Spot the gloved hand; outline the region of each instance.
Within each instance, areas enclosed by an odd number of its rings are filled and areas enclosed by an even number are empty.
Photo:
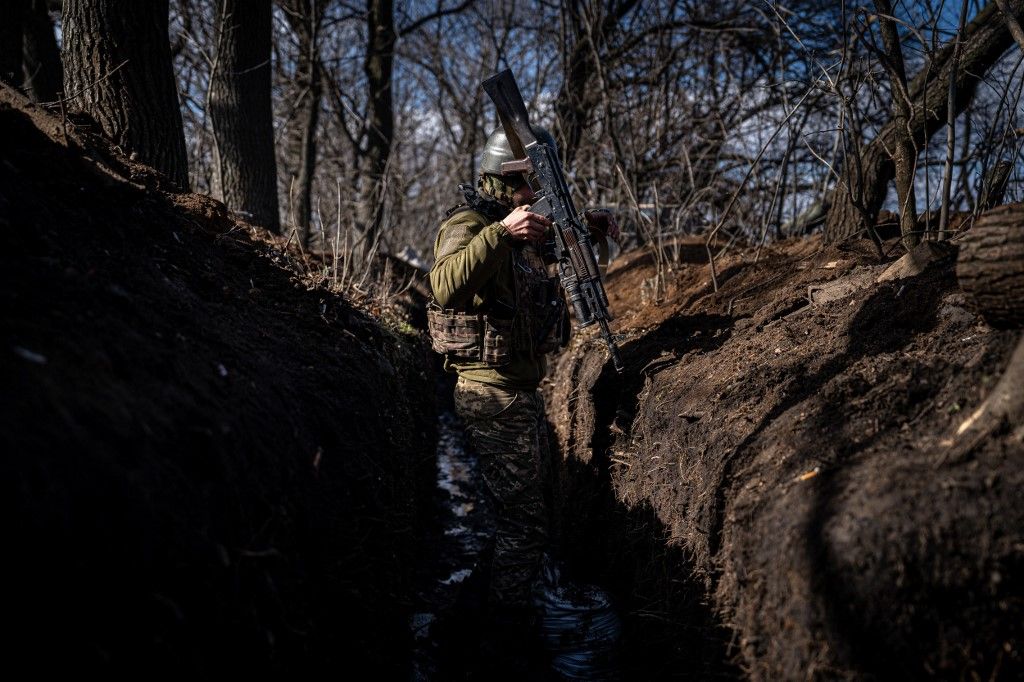
[[[620,237],[620,229],[614,216],[610,210],[601,208],[599,209],[589,209],[584,212],[584,216],[591,231],[592,238],[607,237],[618,242]]]

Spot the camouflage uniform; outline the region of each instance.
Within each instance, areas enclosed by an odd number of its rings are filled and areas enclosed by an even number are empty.
[[[546,422],[542,399],[537,391],[513,390],[459,378],[455,392],[456,410],[465,423],[468,435],[481,461],[486,488],[495,504],[496,524],[491,571],[490,596],[492,601],[502,606],[520,609],[530,606],[530,594],[547,540],[548,511],[545,502],[545,489],[550,469]]]
[[[469,439],[481,460],[485,484],[495,504],[496,515],[489,599],[493,607],[524,612],[530,610],[530,595],[547,539],[548,513],[545,496],[550,468],[547,430],[542,399],[536,389],[546,370],[544,353],[559,344],[552,341],[568,323],[563,307],[559,307],[557,329],[541,321],[555,297],[561,306],[561,290],[543,290],[553,285],[541,256],[532,244],[516,243],[499,220],[508,213],[508,208],[487,215],[477,209],[453,212],[441,226],[435,245],[435,264],[429,276],[437,305],[470,316],[480,313],[486,332],[478,335],[481,348],[473,347],[472,341],[459,344],[456,352],[438,342],[442,333],[434,322],[430,323],[435,349],[445,353],[445,369],[459,374],[455,395],[456,411],[464,421]],[[496,326],[506,340],[505,348],[492,353],[484,339]],[[501,196],[499,186],[490,196]],[[495,189],[482,182],[482,189]]]

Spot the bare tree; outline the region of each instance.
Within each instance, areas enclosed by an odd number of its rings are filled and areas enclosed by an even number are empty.
[[[290,217],[302,243],[308,246],[311,236],[312,197],[318,149],[318,134],[320,113],[322,104],[322,78],[323,66],[321,62],[319,37],[326,3],[320,0],[289,0],[284,6],[288,22],[297,39],[298,48],[296,57],[295,84],[298,90],[294,118],[298,133],[295,140],[297,148],[297,171],[290,175],[294,182],[289,181]]]
[[[176,76],[178,91],[182,101],[181,109],[189,159],[190,181],[195,191],[213,194],[217,191],[215,141],[208,113],[209,92],[217,42],[217,0],[172,0],[170,21],[173,65]]]
[[[592,3],[576,0],[563,4],[561,26],[563,53],[563,80],[556,103],[556,116],[558,129],[564,141],[562,155],[566,165],[571,166],[584,131],[589,125],[593,112],[598,109],[602,97],[607,95],[607,83],[599,83],[601,67],[609,68],[607,53],[610,39],[618,31],[620,21],[637,6],[637,0],[621,0],[608,4],[607,10],[601,3]]]
[[[396,35],[394,23],[394,9],[392,0],[367,0],[367,44],[364,68],[368,93],[368,103],[366,125],[367,147],[363,197],[364,213],[362,221],[366,243],[371,246],[378,236],[383,213],[381,209],[385,190],[385,178],[390,158],[394,129],[394,114],[392,92],[393,58]]]
[[[889,0],[874,0],[879,14],[878,20],[884,47],[882,59],[889,76],[891,97],[893,102],[893,139],[895,146],[892,155],[900,213],[900,224],[904,243],[908,248],[919,242],[916,225],[915,176],[918,155],[910,125],[913,115],[913,104],[909,95],[902,46]]]
[[[323,76],[332,115],[332,128],[339,134],[324,136],[341,143],[348,167],[335,167],[335,179],[345,178],[346,195],[357,198],[348,212],[361,232],[357,241],[365,255],[382,239],[383,226],[395,224],[395,204],[403,199],[401,186],[409,174],[398,172],[393,153],[396,141],[395,57],[399,41],[416,37],[439,20],[460,14],[472,5],[472,0],[449,4],[439,2],[432,11],[415,17],[397,13],[391,0],[368,0],[365,13],[343,12],[326,20],[335,23],[358,18],[362,23],[363,43],[354,48],[349,41],[324,46],[333,55],[324,58]],[[362,67],[356,80],[352,71],[335,68],[336,63],[354,63],[357,59]]]
[[[72,105],[88,114],[101,126],[102,130],[127,152],[136,154],[139,160],[160,170],[184,190],[188,188],[187,158],[181,116],[172,68],[168,31],[168,0],[137,2],[130,0],[65,0],[63,8],[63,57],[66,85]]]
[[[216,141],[217,186],[220,197],[230,209],[245,214],[250,221],[274,232],[281,231],[277,192],[277,176],[271,108],[271,0],[220,0],[217,11],[217,40],[209,97],[209,112]]]
[[[946,122],[950,79],[955,79],[956,95],[954,106],[957,113],[962,112],[972,100],[979,82],[1012,44],[1012,37],[994,2],[986,5],[965,28],[959,61],[955,59],[954,44],[947,44],[935,52],[927,66],[921,69],[908,85],[907,89],[913,112],[909,127],[915,145],[920,149]],[[887,193],[887,187],[894,174],[893,158],[889,150],[896,148],[897,131],[901,124],[891,119],[863,150],[857,151],[856,142],[847,139],[847,153],[841,181],[836,186],[827,220],[826,240],[837,241],[865,231],[873,225]],[[1018,13],[1024,5],[1023,0],[1010,0],[1010,6]]]
[[[314,250],[401,251],[405,244],[429,250],[433,223],[458,199],[457,183],[473,180],[479,147],[498,123],[478,86],[488,74],[512,66],[537,121],[555,131],[571,182],[584,204],[617,207],[628,234],[640,235],[642,223],[663,246],[678,235],[715,229],[715,254],[738,242],[807,235],[835,216],[850,216],[853,231],[872,225],[895,178],[903,231],[910,241],[921,231],[915,212],[930,222],[941,179],[941,155],[927,142],[952,114],[958,123],[951,206],[977,203],[971,180],[1005,159],[1012,167],[1020,162],[1020,70],[1000,58],[1010,44],[1005,17],[988,6],[975,11],[964,30],[962,56],[954,67],[948,20],[939,0],[911,4],[880,0],[835,5],[808,0],[766,4],[727,0],[711,4],[690,0],[656,0],[650,3],[577,1],[529,6],[509,0],[443,0],[426,12],[386,0],[346,3],[335,0],[278,0],[272,45],[273,91],[279,196],[287,197],[286,215],[304,247]],[[176,0],[175,31],[193,37],[175,46],[197,185],[208,188],[217,172],[203,92],[219,58],[206,48],[218,44],[213,6],[223,0]],[[1010,172],[1004,192],[1012,198],[1020,181]],[[945,104],[951,82],[958,92],[951,112]],[[1006,0],[1019,9],[1024,0]]]
[[[951,187],[955,152],[956,124],[956,97],[957,79],[951,78],[948,82],[946,120],[946,152],[942,187],[938,233],[939,238],[943,239],[948,237],[947,231],[949,226]],[[951,59],[951,69],[957,69],[960,61],[961,40],[968,10],[968,0],[962,0],[957,31],[953,43],[953,53]]]

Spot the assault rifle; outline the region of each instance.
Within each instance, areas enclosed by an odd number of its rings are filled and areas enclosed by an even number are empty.
[[[586,222],[574,205],[555,150],[537,138],[530,126],[528,111],[511,71],[507,69],[486,79],[482,85],[494,104],[516,160],[504,163],[502,169],[507,172],[525,172],[537,197],[529,211],[543,215],[552,221],[555,238],[554,249],[561,283],[572,306],[579,329],[598,323],[617,372],[623,372],[623,367],[616,344],[607,325],[612,319]]]

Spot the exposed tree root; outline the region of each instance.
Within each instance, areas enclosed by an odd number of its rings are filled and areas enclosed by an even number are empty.
[[[1024,442],[1024,354],[1024,337],[1022,337],[1012,355],[1008,366],[998,383],[982,404],[964,421],[960,424],[953,439],[944,441],[949,447],[942,457],[942,462],[957,461],[964,459],[985,439],[1007,428],[1015,428],[1013,438],[1019,442]]]

